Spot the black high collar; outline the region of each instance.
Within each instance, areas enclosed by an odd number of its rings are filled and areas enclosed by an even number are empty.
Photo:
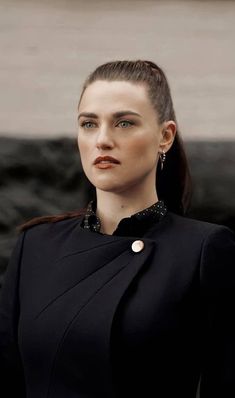
[[[112,235],[125,236],[137,236],[142,237],[148,229],[152,227],[155,223],[162,219],[167,213],[167,208],[163,201],[161,199],[149,207],[128,217],[121,219],[116,229]],[[100,233],[101,226],[101,222],[100,218],[96,214],[96,208],[97,204],[96,200],[91,200],[88,204],[86,213],[82,222],[82,227],[91,231],[91,232],[95,232]]]

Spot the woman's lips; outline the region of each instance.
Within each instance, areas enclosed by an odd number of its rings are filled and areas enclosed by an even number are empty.
[[[110,161],[100,161],[100,162],[95,164],[95,167],[101,169],[106,169],[111,168],[117,165],[119,163],[115,163]]]
[[[115,164],[117,163],[99,163],[94,166],[98,169],[109,169],[117,165]]]
[[[106,169],[111,168],[120,163],[117,159],[111,156],[107,156],[108,155],[104,156],[100,156],[95,159],[94,164],[96,168],[102,169]]]

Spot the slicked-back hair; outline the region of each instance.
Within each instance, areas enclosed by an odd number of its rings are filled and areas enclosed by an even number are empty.
[[[157,119],[159,124],[171,120],[175,122],[177,129],[174,141],[170,149],[166,154],[166,159],[163,170],[161,170],[159,161],[156,173],[156,188],[159,199],[164,200],[169,210],[178,214],[185,214],[189,208],[192,194],[192,189],[191,178],[187,159],[183,143],[179,131],[174,109],[170,88],[166,76],[161,68],[152,61],[142,60],[131,61],[127,60],[109,62],[99,66],[85,79],[78,106],[86,89],[89,85],[98,80],[111,81],[125,81],[137,84],[145,84],[149,98],[156,112]],[[21,225],[20,230],[24,230],[31,226],[45,222],[56,222],[67,218],[78,217],[85,213],[85,208],[77,211],[71,212],[56,216],[37,217]]]
[[[122,61],[115,61],[106,63],[99,66],[89,75],[84,84],[80,98],[79,103],[80,104],[83,94],[88,86],[97,80],[112,81],[126,81],[136,84],[141,83],[146,85],[148,96],[156,112],[157,119],[159,124],[171,120],[175,122],[177,129],[175,138],[173,143],[166,155],[166,159],[163,170],[160,170],[160,164],[158,164],[156,175],[156,187],[159,199],[163,199],[169,210],[179,214],[185,214],[189,207],[192,194],[192,188],[190,172],[185,150],[179,130],[175,114],[170,88],[165,74],[161,68],[152,61],[142,60],[131,61],[126,60]]]

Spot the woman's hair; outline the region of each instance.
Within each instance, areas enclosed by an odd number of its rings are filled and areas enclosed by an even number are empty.
[[[138,84],[141,83],[146,85],[148,96],[155,110],[160,125],[165,121],[173,120],[176,124],[177,128],[176,135],[173,143],[167,154],[163,170],[161,170],[159,161],[156,174],[156,184],[158,197],[165,202],[169,210],[179,214],[185,214],[189,207],[191,198],[191,180],[188,163],[184,148],[177,124],[174,108],[169,85],[166,77],[162,69],[153,62],[144,60],[128,61],[115,61],[106,63],[99,66],[90,74],[84,83],[79,102],[79,104],[86,89],[89,85],[98,80],[111,81],[127,81]],[[37,217],[22,225],[21,230],[25,229],[30,226],[43,222],[55,222],[67,218],[76,217],[85,211],[78,211],[56,216]]]
[[[146,85],[148,96],[156,112],[159,124],[161,124],[165,121],[173,120],[176,124],[177,128],[175,139],[169,151],[167,152],[163,170],[161,171],[159,161],[157,166],[156,180],[157,192],[160,199],[164,200],[169,210],[181,214],[185,214],[190,205],[191,195],[191,180],[188,163],[185,152],[184,146],[179,132],[169,85],[166,77],[162,69],[157,65],[151,61],[139,60],[134,61],[115,61],[106,63],[99,66],[89,75],[84,84],[80,98],[79,105],[84,92],[89,85],[98,80],[113,81],[128,81],[132,83],[141,83]]]

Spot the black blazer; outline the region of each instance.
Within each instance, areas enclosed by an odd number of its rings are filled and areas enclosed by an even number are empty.
[[[132,243],[139,238],[99,234],[85,230],[81,226],[82,217],[51,223],[45,223],[30,228],[20,236],[8,268],[0,306],[0,339],[1,375],[6,387],[5,397],[24,397],[33,398],[74,398],[119,397],[195,398],[200,375],[200,398],[235,398],[235,238],[233,233],[226,227],[185,218],[169,213],[153,227],[140,239],[144,245],[141,251],[133,251]],[[17,388],[17,395],[12,395],[12,389]]]

